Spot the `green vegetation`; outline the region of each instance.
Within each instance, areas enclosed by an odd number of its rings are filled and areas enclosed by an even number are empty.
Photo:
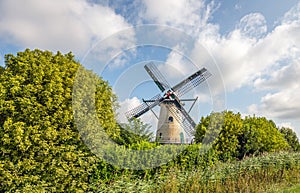
[[[300,184],[289,188],[282,189],[279,191],[276,192],[281,193],[299,193],[300,191]]]
[[[296,135],[290,128],[277,128],[274,122],[263,117],[250,117],[241,118],[240,113],[236,114],[230,111],[216,112],[202,118],[196,128],[195,135],[196,144],[188,145],[163,145],[149,141],[152,137],[147,124],[142,123],[139,119],[120,125],[115,121],[115,110],[118,106],[116,97],[109,85],[94,73],[86,70],[76,61],[71,53],[63,55],[59,51],[55,54],[45,51],[28,49],[15,55],[5,55],[5,68],[0,67],[0,192],[183,192],[264,192],[282,186],[300,183],[300,145]],[[118,161],[119,165],[112,165],[95,156],[90,148],[95,143],[101,143],[101,130],[95,126],[95,116],[108,136],[120,146],[113,146],[114,152],[106,155],[106,159],[114,159]],[[127,166],[131,164],[138,164],[137,159],[144,163],[144,170],[123,169],[120,165]],[[152,150],[156,149],[154,154],[139,154],[137,150]],[[165,163],[162,158],[170,156],[170,161]],[[156,165],[152,165],[151,160],[161,160]],[[95,84],[94,90],[89,88],[91,84]],[[91,105],[95,104],[96,108],[92,109]],[[177,154],[179,149],[181,153]],[[169,155],[178,155],[173,157]]]
[[[202,168],[196,168],[192,170],[180,169],[175,166],[168,172],[155,174],[152,179],[142,178],[137,175],[124,175],[115,179],[107,184],[99,183],[97,187],[98,192],[175,192],[213,192],[211,193],[220,192],[267,192],[271,189],[277,188],[283,186],[300,183],[300,153],[275,153],[257,157],[247,158],[242,161],[235,161],[227,163],[219,162],[210,167]]]
[[[279,130],[280,132],[281,133],[282,133],[285,139],[289,145],[291,149],[291,150],[296,151],[300,151],[300,146],[299,139],[298,139],[296,134],[292,129],[283,127]]]
[[[74,120],[72,108],[72,91],[74,78],[77,70],[80,64],[75,61],[71,53],[63,55],[59,52],[55,54],[45,51],[34,50],[34,51],[27,50],[16,55],[18,56],[6,55],[5,60],[6,67],[0,75],[0,192],[18,192],[68,192],[72,191],[77,192],[88,190],[90,176],[96,166],[97,158],[91,154],[85,145],[81,140],[78,132],[74,124]],[[113,113],[112,106],[105,106],[100,104],[110,104],[109,102],[113,96],[107,83],[99,78],[96,99],[99,119],[103,121],[106,128],[109,128],[111,135],[118,132],[113,115],[108,117],[109,113]]]
[[[120,133],[119,137],[115,140],[119,145],[124,145],[126,146],[132,144],[136,144],[145,141],[149,141],[153,138],[153,134],[150,130],[151,125],[145,124],[139,119],[134,119],[130,121],[128,122],[130,123],[120,125]]]
[[[213,147],[218,155],[219,159],[224,161],[237,158],[241,159],[250,155],[257,155],[266,152],[272,152],[286,150],[290,148],[297,151],[296,147],[299,142],[295,133],[290,129],[288,134],[285,135],[281,134],[287,130],[279,131],[274,122],[263,117],[251,117],[249,116],[242,119],[239,113],[235,114],[230,111],[223,111],[225,112],[212,113],[206,117],[202,117],[200,122],[196,128],[195,141],[199,143],[207,141],[211,142],[212,140],[206,138],[211,138],[215,139],[213,142]]]

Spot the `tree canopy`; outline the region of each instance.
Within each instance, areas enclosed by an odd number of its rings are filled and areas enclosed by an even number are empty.
[[[280,132],[284,137],[290,146],[293,151],[300,151],[300,146],[299,139],[298,139],[296,134],[291,128],[283,127],[279,130]]]
[[[268,120],[264,117],[252,117],[248,116],[243,119],[239,113],[235,114],[230,111],[223,111],[225,112],[212,113],[206,117],[202,117],[200,122],[196,128],[195,141],[200,144],[207,136],[215,136],[215,140],[209,140],[212,144],[216,152],[222,160],[226,160],[232,157],[244,158],[244,156],[266,152],[272,152],[287,149],[289,145],[272,120]]]
[[[41,191],[58,192],[83,191],[87,190],[90,175],[95,165],[96,159],[90,152],[82,141],[74,123],[74,117],[72,109],[72,92],[74,80],[77,70],[81,65],[75,61],[74,56],[70,53],[64,55],[59,52],[55,54],[49,51],[31,50],[27,49],[23,52],[19,52],[16,56],[10,54],[5,56],[5,67],[0,74],[0,188],[1,192],[6,191],[14,192],[18,191],[25,192],[34,192]],[[118,135],[118,128],[114,116],[113,108],[115,101],[114,96],[108,83],[97,77],[97,89],[95,94],[95,98],[98,117],[102,124],[107,129],[110,136]]]

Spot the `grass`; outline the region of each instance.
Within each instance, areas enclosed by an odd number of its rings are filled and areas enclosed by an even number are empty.
[[[183,192],[189,193],[196,192],[245,192],[277,192],[274,190],[280,191],[279,187],[288,187],[292,185],[300,184],[300,153],[277,153],[275,154],[268,154],[258,157],[248,158],[242,161],[236,161],[229,163],[216,163],[214,166],[203,169],[195,168],[192,170],[185,170],[177,169],[175,165],[169,172],[161,174],[156,174],[150,179],[144,179],[138,176],[122,176],[117,179],[115,179],[106,184],[99,184],[97,188],[98,192],[163,192],[168,192],[172,193]],[[282,191],[298,192],[300,187],[296,186],[291,189],[287,189]]]
[[[282,188],[279,190],[274,191],[274,192],[279,193],[300,193],[300,184],[287,188]]]

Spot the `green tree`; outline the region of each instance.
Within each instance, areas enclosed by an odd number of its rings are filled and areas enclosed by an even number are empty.
[[[214,149],[217,156],[222,160],[227,160],[237,156],[238,154],[239,143],[238,138],[241,132],[242,126],[242,120],[240,114],[235,114],[230,111],[225,111],[220,113],[212,113],[208,116],[206,118],[202,118],[198,126],[197,124],[195,138],[196,142],[201,143],[207,143],[207,142],[211,143]]]
[[[256,154],[264,152],[273,152],[282,150],[287,149],[288,145],[283,137],[280,133],[275,124],[272,120],[268,120],[264,117],[258,117],[252,116],[254,117],[247,116],[243,121],[243,126],[242,133],[239,137],[240,148],[239,149],[239,157],[241,158],[247,155]]]
[[[0,66],[0,74],[5,70],[4,67]]]
[[[296,134],[291,128],[283,127],[279,130],[281,134],[283,134],[284,137],[287,142],[290,146],[293,151],[300,151],[300,145],[299,140]]]
[[[234,114],[234,113],[230,111],[226,111],[225,113],[224,111],[224,121],[222,125],[222,129],[220,131],[219,136],[218,136],[213,144],[213,146],[219,156],[220,159],[226,161],[224,160],[230,159],[234,157],[237,157],[238,153],[239,144],[238,137],[241,133],[241,131],[243,124],[242,119],[240,114]]]
[[[129,120],[129,122],[128,123],[124,123],[120,125],[120,136],[115,140],[118,144],[127,146],[130,144],[139,143],[143,141],[148,142],[150,142],[153,138],[154,136],[152,131],[150,130],[151,126],[148,124],[143,123],[140,119],[132,119],[134,120]]]
[[[75,76],[80,64],[74,60],[74,56],[70,53],[64,55],[59,52],[55,54],[48,51],[32,50],[27,49],[23,52],[19,52],[16,56],[10,55],[5,55],[5,67],[2,73],[0,73],[0,192],[18,192],[82,192],[88,190],[89,180],[90,176],[96,166],[97,159],[89,150],[83,142],[74,122],[74,116],[72,106],[72,91]],[[111,137],[117,136],[119,132],[114,116],[113,108],[115,101],[115,97],[112,93],[108,83],[97,77],[97,87],[95,95],[96,113],[104,128]]]
[[[229,159],[233,157],[242,158],[247,155],[258,154],[264,152],[271,152],[285,150],[289,146],[282,135],[276,127],[275,123],[271,120],[268,120],[264,117],[252,117],[248,116],[243,119],[239,113],[235,114],[230,111],[223,111],[225,112],[212,113],[206,117],[202,117],[200,123],[196,126],[195,139],[197,143],[211,143],[220,159],[225,160]],[[293,136],[293,140],[295,140]]]

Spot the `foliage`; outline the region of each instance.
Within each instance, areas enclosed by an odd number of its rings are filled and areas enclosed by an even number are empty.
[[[74,79],[80,64],[74,60],[74,56],[70,53],[64,55],[59,52],[55,54],[48,51],[32,50],[27,49],[23,52],[18,53],[17,56],[11,55],[5,55],[5,61],[6,67],[0,75],[0,191],[17,192],[82,192],[88,189],[89,180],[91,173],[95,167],[96,159],[90,152],[82,141],[74,123],[74,118],[72,108],[72,91]],[[98,118],[111,128],[116,128],[110,126],[115,124],[112,108],[113,100],[112,102],[113,95],[107,83],[98,78],[97,89],[95,94]],[[117,129],[109,132],[118,133]]]
[[[218,156],[222,160],[227,160],[238,155],[238,151],[239,145],[238,136],[240,135],[242,127],[242,120],[240,114],[235,114],[230,111],[225,111],[221,113],[212,113],[208,116],[204,118],[201,118],[201,122],[197,125],[195,139],[197,143],[201,143],[206,142],[212,143],[215,150]]]
[[[300,151],[300,143],[298,138],[295,132],[291,129],[286,127],[283,127],[279,130],[281,134],[283,134],[284,137],[287,142],[293,151]]]
[[[227,160],[232,158],[233,157],[237,157],[238,153],[238,149],[240,146],[239,142],[238,137],[241,133],[242,125],[243,125],[241,117],[239,113],[237,114],[232,113],[234,112],[229,111],[228,112],[224,112],[224,121],[222,125],[222,129],[221,130],[218,137],[216,139],[213,144],[213,148],[216,150],[218,155],[221,160]]]
[[[239,113],[235,114],[230,111],[225,111],[221,113],[212,113],[206,117],[202,117],[200,123],[197,125],[195,139],[197,143],[204,143],[208,141],[213,144],[213,147],[221,160],[225,161],[232,158],[242,158],[248,155],[257,154],[265,152],[271,152],[283,150],[289,146],[276,127],[274,122],[263,117],[251,117],[249,116],[242,119]]]
[[[97,186],[97,192],[175,192],[188,192],[186,193],[195,192],[267,192],[275,187],[289,186],[293,184],[300,184],[300,157],[299,153],[272,153],[270,154],[264,154],[263,156],[248,158],[241,161],[235,161],[228,163],[217,162],[213,166],[207,167],[204,169],[201,167],[188,170],[180,168],[180,165],[175,165],[165,173],[155,173],[152,179],[142,178],[138,175],[123,175],[118,177],[106,184],[102,183]]]
[[[150,131],[151,126],[148,124],[143,123],[140,119],[132,119],[134,120],[129,120],[129,123],[125,123],[120,125],[120,134],[119,138],[115,140],[118,144],[123,145],[127,145],[132,144],[139,143],[143,141],[148,141],[148,142],[152,140],[154,136],[153,135],[152,131]]]
[[[257,117],[253,116],[253,117],[246,116],[243,122],[243,129],[242,134],[239,139],[240,141],[239,155],[241,158],[247,155],[263,153],[264,152],[273,152],[283,150],[288,148],[288,144],[280,133],[276,126],[274,122],[270,120],[268,120],[264,117]]]
[[[195,139],[198,144],[186,145],[163,145],[148,142],[152,137],[148,125],[143,123],[139,120],[134,120],[125,125],[118,125],[115,120],[116,97],[112,92],[111,87],[94,73],[86,70],[76,61],[71,53],[64,55],[58,52],[55,54],[45,51],[27,49],[16,56],[10,55],[5,56],[6,68],[0,68],[0,192],[82,192],[86,191],[123,192],[145,191],[150,192],[225,192],[241,190],[248,192],[265,190],[256,188],[255,184],[260,184],[260,188],[283,179],[290,183],[300,178],[299,173],[300,166],[299,153],[289,154],[268,155],[264,157],[246,159],[241,162],[223,163],[218,160],[225,161],[238,157],[242,158],[253,154],[283,150],[289,147],[299,151],[295,134],[289,128],[283,128],[279,131],[273,121],[264,118],[250,117],[242,119],[240,114],[235,114],[230,111],[216,112],[202,118],[196,129]],[[96,158],[93,150],[111,150],[105,155],[106,161]],[[100,146],[110,137],[120,145]],[[141,170],[132,169],[131,165],[142,165]],[[114,160],[117,164],[112,164],[106,160]],[[152,160],[158,160],[153,165]],[[275,178],[278,174],[282,178]],[[248,185],[254,188],[247,189]]]
[[[149,140],[153,139],[153,134],[150,130],[151,126],[148,124],[143,123],[140,119],[132,119],[134,120],[130,120],[129,123],[124,125],[125,129],[134,133],[139,136],[140,136],[141,140],[147,141],[151,141]]]
[[[0,73],[1,75],[4,71],[5,70],[4,67],[0,66]]]
[[[134,164],[138,164],[138,160],[142,160],[146,166],[143,170],[125,169],[120,168],[117,164],[112,165],[99,162],[97,169],[93,177],[93,181],[95,185],[95,190],[100,183],[107,183],[117,178],[124,176],[137,176],[141,177],[145,179],[153,179],[158,174],[162,174],[166,173],[175,168],[186,170],[191,170],[210,167],[214,165],[218,161],[216,155],[214,151],[211,147],[207,146],[203,146],[199,144],[173,146],[175,145],[161,145],[157,143],[151,143],[143,141],[142,142],[134,144],[128,146],[128,149],[138,150],[142,151],[146,151],[155,148],[154,153],[145,154],[140,152],[135,152],[130,155],[124,146],[119,147],[116,154],[110,156],[114,157],[114,160],[118,161],[119,165],[125,166],[129,166],[128,168]],[[153,160],[158,160],[157,162],[153,162]]]

